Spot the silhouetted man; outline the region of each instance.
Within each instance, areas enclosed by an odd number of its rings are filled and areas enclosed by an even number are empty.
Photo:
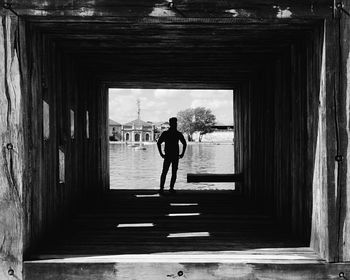
[[[171,163],[172,167],[172,175],[170,185],[170,192],[175,192],[174,189],[177,173],[179,158],[183,158],[186,148],[187,144],[182,133],[177,130],[177,118],[173,117],[169,119],[170,128],[162,133],[158,140],[157,144],[159,152],[162,158],[164,158],[162,174],[160,180],[160,193],[163,193],[167,173]],[[179,154],[179,140],[183,146],[182,152],[183,153]],[[164,148],[165,153],[162,152],[161,145],[165,141],[165,150]]]

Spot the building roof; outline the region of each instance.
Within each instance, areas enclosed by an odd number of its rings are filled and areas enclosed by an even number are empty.
[[[167,121],[162,121],[158,122],[154,122],[155,125],[158,126],[165,124],[169,124],[169,122]]]
[[[117,126],[121,126],[121,124],[111,119],[109,119],[109,125]]]
[[[151,126],[153,125],[140,119],[135,119],[137,120],[134,120],[130,122],[124,124],[124,126],[133,126],[131,125],[140,126]]]

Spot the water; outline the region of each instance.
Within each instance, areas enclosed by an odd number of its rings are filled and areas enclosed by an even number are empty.
[[[149,145],[145,145],[146,150],[136,150],[124,144],[110,144],[110,183],[111,189],[159,189],[159,178],[161,173],[163,161],[158,152],[156,143]],[[190,143],[187,147],[185,155],[179,162],[179,166],[175,188],[179,190],[190,189],[200,190],[229,189],[234,189],[234,183],[187,183],[187,173],[233,173],[234,167],[233,159],[234,155],[234,145],[221,145],[197,143]],[[164,189],[168,189],[171,175],[171,167],[170,167]],[[182,148],[180,144],[180,152]]]

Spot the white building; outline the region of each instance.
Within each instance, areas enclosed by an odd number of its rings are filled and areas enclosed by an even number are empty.
[[[123,125],[121,130],[122,134],[122,141],[129,142],[153,142],[154,140],[154,132],[155,128],[154,124],[147,122],[143,121],[140,119],[136,119]]]

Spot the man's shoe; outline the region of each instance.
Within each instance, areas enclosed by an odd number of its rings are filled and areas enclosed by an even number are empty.
[[[160,195],[163,195],[164,193],[164,189],[160,189],[159,192]]]
[[[170,188],[169,193],[174,194],[177,192],[173,189],[171,189]]]

